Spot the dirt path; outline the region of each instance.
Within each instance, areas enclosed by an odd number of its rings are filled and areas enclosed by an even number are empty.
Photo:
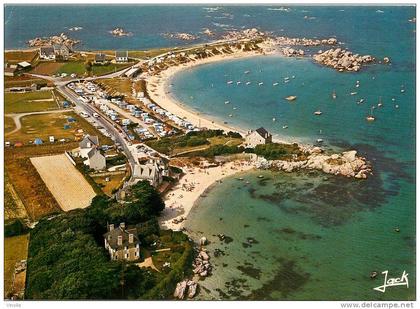
[[[74,110],[70,109],[61,109],[63,110],[44,111],[38,112],[18,113],[14,113],[6,114],[4,115],[11,118],[14,120],[16,128],[13,130],[7,133],[5,133],[5,137],[6,136],[10,135],[20,130],[21,129],[21,125],[20,118],[25,116],[32,115],[40,114],[59,113],[70,112]]]
[[[146,258],[142,263],[137,263],[135,264],[139,267],[148,267],[153,269],[159,272],[159,271],[155,266],[153,263],[152,257],[150,257]]]

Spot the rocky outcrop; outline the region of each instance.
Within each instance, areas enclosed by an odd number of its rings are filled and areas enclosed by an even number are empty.
[[[108,32],[110,33],[114,36],[118,37],[131,36],[132,34],[131,32],[127,32],[122,28],[116,28]]]
[[[353,150],[337,154],[328,155],[323,153],[322,149],[315,147],[307,152],[307,156],[305,160],[297,160],[293,161],[277,160],[269,161],[263,158],[259,158],[256,162],[256,167],[262,169],[275,169],[290,172],[296,171],[300,169],[319,170],[325,173],[349,177],[353,177],[359,179],[366,179],[372,171],[365,158],[357,156],[357,151]]]
[[[187,41],[191,41],[196,40],[200,37],[189,33],[165,33],[164,36],[168,38],[175,39],[176,39]]]
[[[191,280],[187,279],[178,283],[174,292],[173,297],[181,300],[187,298],[185,297],[192,298],[197,294],[198,284]]]
[[[72,39],[67,36],[66,34],[62,33],[60,35],[56,35],[54,36],[41,38],[39,37],[30,40],[26,43],[31,47],[34,47],[51,46],[55,44],[64,44],[70,47],[80,42],[79,40]]]
[[[208,254],[205,250],[206,249],[201,249],[199,252],[192,265],[193,267],[193,273],[198,275],[201,277],[206,277],[211,274],[212,267],[210,263],[210,258]]]
[[[321,50],[315,55],[313,57],[314,60],[319,63],[326,66],[331,67],[341,72],[344,71],[351,71],[356,72],[360,70],[363,65],[374,61],[375,60],[372,56],[368,55],[363,56],[356,54],[354,54],[350,51],[344,49],[338,48],[336,49],[330,49],[326,51]]]
[[[295,49],[288,47],[284,48],[283,47],[282,52],[283,54],[288,57],[301,57],[305,55],[304,51],[301,49]]]
[[[335,45],[339,43],[337,39],[336,38],[320,39],[297,38],[283,37],[276,37],[275,39],[275,43],[281,45],[298,46],[296,45],[303,46],[311,46],[330,45]]]

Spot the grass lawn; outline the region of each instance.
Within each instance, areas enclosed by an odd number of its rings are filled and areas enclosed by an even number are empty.
[[[124,178],[126,173],[122,172],[124,173],[114,175],[97,177],[92,177],[92,178],[97,184],[101,185],[102,190],[106,195],[111,196],[112,194],[112,190],[118,187],[121,182]],[[107,178],[108,176],[110,181],[105,181],[106,176]]]
[[[18,93],[5,93],[5,113],[17,113],[32,112],[50,110],[57,109],[58,107],[56,103],[53,99],[51,91],[34,91],[36,92]]]
[[[55,74],[60,73],[58,74],[66,73],[70,75],[71,74],[84,75],[86,71],[84,62],[80,61],[76,61],[72,62],[66,62],[57,70],[56,70]]]
[[[14,120],[12,118],[5,116],[4,119],[4,132],[5,134],[10,132],[14,130],[16,128]]]
[[[5,220],[9,220],[17,218],[27,218],[28,216],[25,208],[21,200],[17,194],[16,191],[10,181],[9,175],[6,171],[4,174],[4,210]]]
[[[12,237],[8,237],[4,239],[4,288],[5,296],[12,292],[13,277],[14,273],[14,269],[16,262],[22,260],[27,259],[28,252],[29,234],[17,236]]]
[[[59,62],[52,62],[48,61],[50,62],[41,62],[30,72],[34,74],[48,75],[52,75],[56,73],[64,64],[65,63]]]
[[[117,93],[117,92],[121,94],[130,95],[131,93],[131,88],[132,82],[130,79],[126,78],[115,78],[111,79],[101,79],[96,82],[98,82],[102,85],[106,87],[110,94]]]
[[[32,84],[43,85],[48,85],[49,81],[46,80],[25,75],[20,75],[22,76],[13,76],[15,77],[7,76],[5,78],[5,88],[18,87],[28,87],[32,85]]]
[[[242,139],[223,136],[215,136],[217,137],[212,137],[207,139],[210,143],[210,144],[191,147],[188,146],[184,147],[175,148],[172,152],[171,155],[177,155],[180,153],[187,152],[191,152],[200,150],[204,150],[209,148],[212,146],[217,145],[236,146],[240,145],[243,141]]]
[[[80,116],[73,112],[67,112],[63,113],[54,113],[29,115],[25,116],[20,119],[22,127],[19,131],[7,136],[7,140],[13,142],[19,141],[26,144],[32,141],[36,138],[41,138],[44,142],[48,142],[49,136],[54,136],[56,140],[62,139],[63,138],[72,140],[77,140],[81,138],[83,134],[89,134],[98,136],[102,144],[112,144],[112,140],[104,136]],[[77,122],[68,123],[67,117],[75,118]],[[70,124],[70,128],[64,130],[64,125]]]
[[[4,53],[4,60],[7,62],[12,63],[16,63],[24,61],[31,62],[32,62],[37,55],[37,51],[9,51]]]
[[[92,66],[92,75],[99,76],[118,71],[128,67],[132,65],[133,63],[122,64],[118,64],[108,63],[110,64],[102,65],[96,65]]]

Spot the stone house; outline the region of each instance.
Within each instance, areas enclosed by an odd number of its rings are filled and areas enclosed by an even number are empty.
[[[87,135],[83,138],[83,140],[79,142],[79,155],[83,158],[88,158],[88,153],[92,150],[90,149],[95,148],[99,147],[99,140],[97,136],[93,136]]]
[[[106,54],[102,53],[99,53],[95,54],[95,56],[94,63],[97,64],[104,64],[106,61]]]
[[[53,46],[55,55],[59,58],[65,60],[67,60],[69,57],[71,53],[71,49],[65,44],[54,44]]]
[[[254,148],[256,146],[261,144],[265,144],[272,143],[272,136],[265,128],[261,127],[254,131],[249,131],[247,135],[245,137],[245,143],[246,147]]]
[[[39,50],[39,54],[41,59],[46,60],[55,60],[56,58],[56,56],[54,48],[51,46],[49,47],[41,47]]]
[[[92,148],[88,153],[87,156],[88,156],[87,160],[84,161],[84,164],[97,171],[106,169],[106,159],[104,155],[102,155],[100,151],[96,148]]]
[[[117,260],[134,261],[140,259],[140,242],[138,237],[137,228],[135,227],[126,226],[125,223],[121,223],[118,227],[114,228],[114,224],[109,224],[107,227],[107,233],[103,234],[104,240],[104,247],[108,250],[111,260]]]

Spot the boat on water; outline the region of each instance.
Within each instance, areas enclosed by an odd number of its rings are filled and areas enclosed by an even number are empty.
[[[286,125],[285,125],[281,128],[286,129],[289,127]]]
[[[276,120],[276,118],[273,117],[272,120],[274,123]]]
[[[233,117],[233,115],[231,114],[229,114],[229,117]]]
[[[291,80],[285,80],[284,83],[287,83]]]
[[[396,107],[398,110],[399,106],[400,105],[395,105],[395,109]]]
[[[237,83],[237,85],[241,84],[241,81],[237,81],[236,85]]]
[[[322,143],[323,141],[323,139],[319,138],[315,141],[318,143]]]
[[[374,118],[373,113],[374,106],[372,106],[371,109],[370,115],[366,117],[366,120],[370,122],[375,120],[375,116]]]
[[[382,101],[380,96],[379,101],[380,102],[376,105],[379,107],[382,107],[383,106]]]
[[[293,79],[296,77],[293,75],[292,78]]]
[[[338,98],[337,97],[335,90],[333,90],[332,94],[332,98],[334,99]]]
[[[365,100],[366,99],[361,98],[358,102],[358,104],[362,104]]]
[[[263,82],[259,82],[258,85],[260,86],[264,84]]]
[[[394,102],[395,100],[395,98],[390,99]]]
[[[227,84],[232,84],[234,82],[232,81],[228,81]]]
[[[251,83],[249,80],[247,83],[246,81],[246,85],[252,84]]]
[[[224,102],[225,104],[229,104],[231,102],[229,100]]]
[[[233,107],[233,110],[236,110],[237,108],[238,107]]]
[[[284,80],[289,80],[289,77],[285,77]]]
[[[272,86],[275,86],[280,85],[278,84],[280,83],[276,82],[272,84],[274,85]]]
[[[264,178],[264,176],[263,175],[259,175],[258,178]]]
[[[350,95],[356,95],[358,93],[356,92],[351,92]]]
[[[316,111],[315,110],[314,115],[322,115],[322,113],[319,109],[318,111]]]
[[[358,88],[359,88],[360,84],[356,84],[355,87]]]
[[[401,89],[401,91],[399,92],[404,93],[405,91],[405,89]]]
[[[285,97],[286,100],[291,101],[298,99],[297,98],[297,96],[294,96],[293,95]]]
[[[245,73],[243,74],[249,74],[251,72],[248,70],[243,72]]]

